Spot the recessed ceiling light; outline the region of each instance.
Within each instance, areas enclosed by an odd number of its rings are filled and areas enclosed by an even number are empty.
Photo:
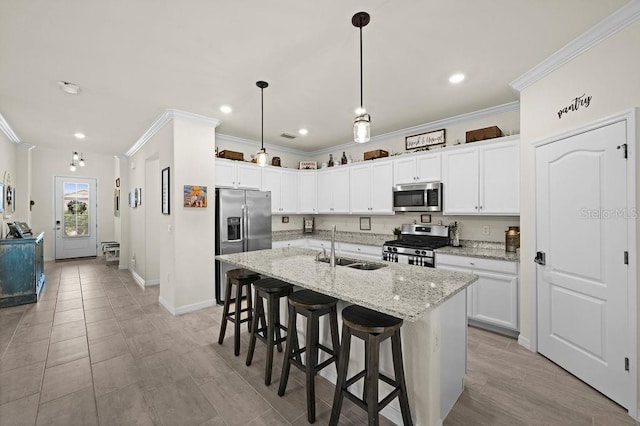
[[[366,113],[366,109],[363,107],[359,107],[354,110],[355,114],[360,115],[364,114]]]
[[[232,112],[232,108],[230,106],[226,105],[222,105],[220,108],[220,111],[226,114],[228,114]]]
[[[78,139],[85,139],[86,135],[84,133],[78,132],[74,134],[74,137]]]
[[[68,94],[76,95],[80,92],[80,87],[76,84],[64,81],[58,81],[59,86],[62,91]]]
[[[449,82],[455,84],[462,82],[465,78],[465,75],[461,73],[456,73],[452,75],[451,75],[449,79]]]
[[[302,129],[298,129],[300,130],[298,131],[300,135],[304,135],[303,136],[308,134],[308,130],[304,128],[300,128]]]

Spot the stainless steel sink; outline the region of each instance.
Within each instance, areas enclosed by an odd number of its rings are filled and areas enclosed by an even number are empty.
[[[344,266],[356,269],[365,270],[377,270],[388,265],[378,263],[368,262],[356,259],[342,258],[336,258],[336,266]],[[324,263],[330,263],[330,259],[327,257],[321,257],[317,260]]]

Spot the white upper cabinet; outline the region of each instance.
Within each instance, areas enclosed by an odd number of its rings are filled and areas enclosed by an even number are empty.
[[[302,171],[298,173],[298,197],[299,205],[298,212],[304,214],[308,213],[313,214],[317,213],[317,197],[316,193],[317,173],[316,171]]]
[[[463,148],[447,151],[443,154],[444,214],[519,215],[519,140],[513,140],[504,142],[494,143],[483,146]]]
[[[271,191],[272,207],[271,209],[273,214],[293,213],[297,212],[298,197],[297,178],[297,171],[284,170],[278,167],[267,167],[262,168],[262,183],[261,190],[266,191]]]
[[[215,158],[215,165],[216,187],[248,188],[249,189],[260,189],[261,185],[261,168],[255,164],[217,158]]]
[[[338,167],[336,168],[331,168],[317,172],[317,205],[318,213],[349,213],[349,200],[350,193],[349,186],[349,168],[345,167]]]
[[[383,162],[375,162],[368,164],[357,165],[350,167],[350,191],[351,213],[364,213],[393,214],[392,188],[393,182],[393,164],[389,161]]]
[[[394,185],[402,184],[437,181],[440,181],[442,177],[441,170],[441,153],[430,153],[428,154],[414,155],[404,158],[401,157],[393,160],[394,177],[393,182]]]

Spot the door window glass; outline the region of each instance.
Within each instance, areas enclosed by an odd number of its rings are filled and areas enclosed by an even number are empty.
[[[63,205],[64,237],[72,237],[87,236],[90,234],[89,223],[90,204],[89,203],[90,191],[88,183],[71,183],[65,182],[63,185]]]

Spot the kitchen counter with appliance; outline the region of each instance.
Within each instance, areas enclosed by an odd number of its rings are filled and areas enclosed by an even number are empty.
[[[443,271],[432,268],[417,268],[412,266],[381,261],[375,262],[386,266],[375,270],[359,270],[344,266],[331,267],[328,263],[316,262],[316,250],[291,247],[215,256],[217,260],[245,268],[341,299],[339,310],[351,302],[392,315],[406,320],[401,330],[408,394],[414,424],[429,425],[441,424],[463,391],[463,382],[466,366],[466,288],[478,278],[474,274]],[[353,345],[350,366],[356,372],[363,368],[364,353],[358,345]],[[402,423],[399,408],[394,401],[380,412],[398,425]],[[393,371],[390,354],[385,353],[381,358],[381,370],[387,374]],[[335,370],[327,369],[320,373],[335,384]],[[321,326],[320,334],[321,344],[327,345],[328,335]],[[380,382],[381,394],[389,391],[387,384]],[[355,383],[355,394],[362,390],[360,383]]]
[[[491,259],[519,262],[519,253],[513,252],[507,252],[503,249],[488,248],[482,247],[476,247],[462,246],[458,247],[446,246],[436,249],[435,250],[436,256],[440,253],[460,256],[484,258]]]

